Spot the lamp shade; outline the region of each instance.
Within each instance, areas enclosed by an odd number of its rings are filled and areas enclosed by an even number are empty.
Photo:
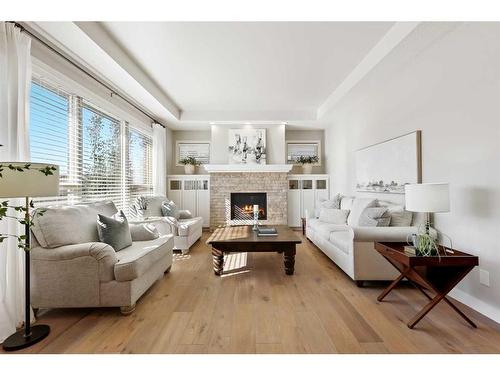
[[[431,213],[436,212],[449,212],[450,208],[449,191],[449,183],[425,183],[423,184],[411,184],[405,185],[405,194],[406,210],[416,212],[427,212]]]
[[[19,162],[0,162],[2,168],[0,180],[0,198],[40,197],[56,196],[59,195],[59,168],[57,165],[41,163]],[[30,169],[21,171],[9,169],[9,166],[16,167],[23,167],[30,163]],[[51,175],[46,175],[40,171],[47,167],[55,167]]]

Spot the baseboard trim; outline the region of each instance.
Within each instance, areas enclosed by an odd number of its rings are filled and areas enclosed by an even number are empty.
[[[500,310],[494,307],[459,289],[456,288],[450,292],[449,295],[460,302],[475,310],[485,316],[493,320],[498,323],[500,323]]]

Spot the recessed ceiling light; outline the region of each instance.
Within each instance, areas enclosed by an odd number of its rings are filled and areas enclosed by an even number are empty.
[[[246,122],[245,125],[251,125],[251,123],[250,122]]]
[[[213,122],[209,122],[210,125],[214,125],[216,123],[212,121]]]

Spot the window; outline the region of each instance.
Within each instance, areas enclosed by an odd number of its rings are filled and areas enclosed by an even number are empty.
[[[317,156],[320,161],[316,164],[321,166],[321,154],[320,141],[301,142],[299,141],[286,141],[287,151],[287,164],[295,164],[298,157],[303,156]]]
[[[60,197],[43,199],[38,202],[44,204],[55,201],[72,203],[112,199],[117,207],[129,214],[129,208],[138,195],[152,195],[152,137],[99,108],[81,97],[64,92],[39,79],[33,79],[31,93],[30,148],[32,161],[37,162],[59,164],[61,179]]]
[[[176,162],[177,166],[181,166],[180,161],[181,160],[187,157],[193,157],[202,164],[208,164],[210,161],[210,142],[198,141],[176,141]]]

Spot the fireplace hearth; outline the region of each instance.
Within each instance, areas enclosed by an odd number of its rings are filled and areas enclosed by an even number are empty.
[[[258,220],[267,220],[267,194],[262,192],[242,192],[238,193],[230,193],[231,215],[231,220],[253,220],[253,206],[258,204],[259,208],[259,213]]]

